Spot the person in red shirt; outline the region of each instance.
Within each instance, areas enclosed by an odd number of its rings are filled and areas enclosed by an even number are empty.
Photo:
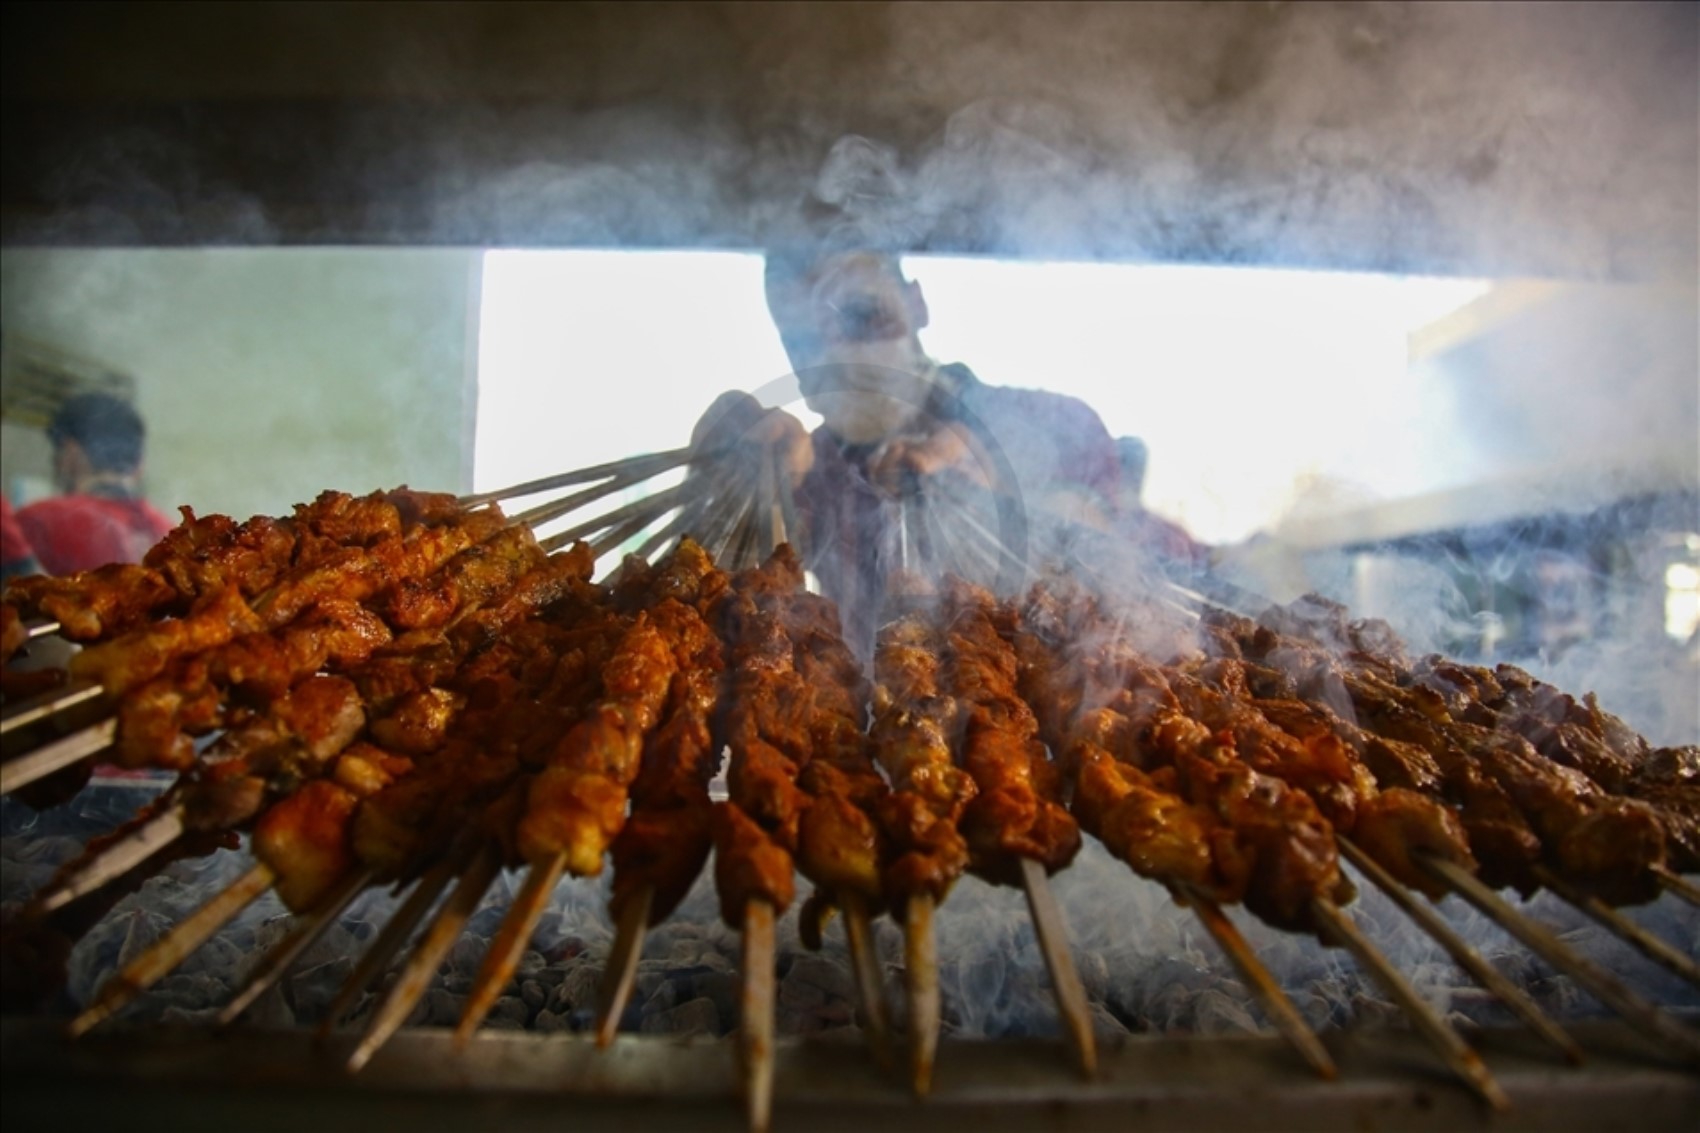
[[[9,498],[0,493],[0,585],[13,578],[40,572],[41,568],[35,557],[33,549],[16,520]]]
[[[63,576],[117,562],[138,562],[174,525],[139,494],[145,442],[145,426],[134,408],[125,401],[105,394],[91,393],[72,396],[61,405],[47,429],[53,446],[54,478],[62,494],[18,509],[16,522],[46,572]]]

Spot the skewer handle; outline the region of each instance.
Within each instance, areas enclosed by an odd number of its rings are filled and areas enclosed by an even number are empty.
[[[128,872],[185,833],[184,812],[174,808],[161,812],[108,847],[54,887],[37,895],[21,914],[27,918],[39,918],[48,915],[97,890],[112,880]]]
[[[0,794],[9,794],[54,773],[110,748],[116,738],[117,724],[116,719],[106,719],[81,730],[62,737],[29,753],[0,763]]]
[[[1214,901],[1189,887],[1183,887],[1181,891],[1199,919],[1250,988],[1264,1005],[1276,1027],[1321,1078],[1331,1081],[1337,1077],[1337,1067],[1327,1050],[1234,924]]]
[[[1443,859],[1424,854],[1415,858],[1421,865],[1552,966],[1569,975],[1602,1002],[1649,1037],[1678,1049],[1689,1062],[1700,1064],[1700,1037],[1675,1022],[1652,1004],[1631,991],[1612,974],[1566,947],[1551,931],[1519,912],[1472,874]]]
[[[214,1025],[221,1027],[231,1024],[285,973],[298,957],[320,937],[352,901],[371,881],[371,871],[359,868],[348,875],[308,914],[298,919],[284,939],[265,955],[249,974],[242,988],[218,1015]]]
[[[641,953],[654,896],[654,887],[646,885],[635,893],[622,905],[617,924],[615,941],[604,974],[596,1023],[596,1043],[604,1049],[612,1043],[617,1034],[620,1020],[634,985],[637,965]]]
[[[1559,1050],[1571,1064],[1578,1065],[1584,1060],[1581,1048],[1521,990],[1476,952],[1429,906],[1420,902],[1356,844],[1338,837],[1337,844],[1343,855],[1448,952],[1465,971],[1516,1014],[1539,1036]]]
[[[1043,955],[1050,975],[1067,1036],[1081,1075],[1090,1080],[1096,1073],[1097,1061],[1091,1014],[1086,995],[1073,962],[1061,914],[1041,864],[1030,858],[1022,858],[1021,865],[1023,885]]]
[[[1494,1110],[1503,1112],[1510,1108],[1510,1101],[1479,1058],[1415,991],[1389,960],[1364,937],[1346,914],[1330,902],[1319,898],[1312,902],[1312,910],[1319,927],[1326,936],[1349,951],[1406,1013],[1446,1064],[1455,1073]]]
[[[852,966],[866,1024],[866,1033],[871,1052],[877,1065],[884,1071],[892,1068],[890,1029],[878,959],[872,936],[872,927],[865,902],[859,894],[845,893],[840,898]]]
[[[11,706],[0,718],[0,737],[7,736],[78,706],[100,698],[105,693],[102,685],[90,682],[76,682],[21,701]]]
[[[749,1128],[754,1133],[767,1133],[771,1116],[775,1045],[775,910],[769,902],[758,898],[750,901],[744,910],[741,1005],[739,1050]]]
[[[933,917],[935,901],[930,893],[918,893],[909,897],[905,911],[905,985],[907,998],[912,1090],[917,1097],[925,1097],[930,1091],[939,1037],[941,1016]]]
[[[74,1038],[80,1036],[115,1013],[180,965],[183,961],[271,886],[277,875],[265,863],[256,863],[234,882],[203,905],[111,978],[91,1005],[71,1022],[67,1033]]]
[[[1700,987],[1700,965],[1668,944],[1637,925],[1594,895],[1581,891],[1542,866],[1535,866],[1534,875],[1541,885],[1580,910],[1647,957],[1696,987]]]

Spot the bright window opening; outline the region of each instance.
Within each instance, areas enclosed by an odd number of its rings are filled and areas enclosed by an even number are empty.
[[[1234,543],[1274,527],[1301,498],[1357,501],[1416,493],[1432,486],[1416,449],[1390,443],[1421,394],[1407,370],[1410,333],[1486,292],[1483,281],[1264,269],[1016,262],[913,256],[904,267],[921,285],[932,315],[922,343],[940,361],[963,361],[987,382],[1049,389],[1080,397],[1097,410],[1113,435],[1139,436],[1150,450],[1145,503],[1209,543]],[[761,258],[754,254],[702,252],[496,251],[485,256],[474,479],[480,490],[687,443],[693,423],[719,392],[729,389],[759,390],[790,369],[763,302]],[[812,426],[816,421],[800,404],[791,407]]]

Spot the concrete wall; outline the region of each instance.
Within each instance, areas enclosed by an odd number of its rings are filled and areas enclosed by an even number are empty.
[[[0,254],[5,333],[34,338],[104,362],[137,377],[139,406],[151,430],[145,483],[151,499],[166,510],[181,504],[238,516],[282,512],[329,486],[357,492],[407,483],[419,488],[458,491],[469,485],[476,345],[479,252],[468,250],[236,249],[178,250],[6,250]],[[46,447],[39,432],[5,427],[3,473],[9,491],[23,478],[45,476]]]

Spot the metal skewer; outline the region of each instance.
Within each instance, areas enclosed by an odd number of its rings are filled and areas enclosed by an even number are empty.
[[[1421,853],[1415,859],[1449,887],[1550,964],[1574,978],[1583,987],[1649,1038],[1678,1047],[1690,1062],[1700,1063],[1700,1037],[1672,1020],[1652,1004],[1629,990],[1612,974],[1566,947],[1550,930],[1522,914],[1472,874],[1443,859]]]
[[[743,921],[742,987],[740,1002],[740,1030],[739,1049],[749,1127],[753,1133],[765,1133],[770,1124],[772,1099],[775,1022],[775,909],[768,901],[757,897],[746,904]]]
[[[436,864],[421,877],[401,906],[390,918],[345,981],[327,1011],[315,1035],[321,1040],[327,1037],[360,996],[406,942],[412,931],[431,909],[443,892],[462,870],[471,852],[470,844],[464,844]]]
[[[110,748],[116,738],[117,719],[109,718],[55,740],[29,753],[0,763],[0,794],[9,794],[64,768]]]
[[[23,626],[26,642],[45,636],[57,633],[61,630],[62,624],[59,620],[44,619],[24,621]]]
[[[522,497],[576,484],[612,477],[629,481],[644,479],[688,462],[698,454],[693,448],[687,447],[659,453],[624,459],[557,474],[505,488],[460,497],[457,502],[463,507],[470,508],[487,503]]]
[[[71,875],[36,896],[24,910],[26,919],[45,916],[96,890],[132,869],[183,835],[185,828],[183,812],[174,806],[158,814],[101,851],[93,858],[80,864]]]
[[[1359,931],[1347,915],[1329,901],[1319,898],[1312,901],[1311,908],[1320,929],[1336,943],[1348,950],[1407,1014],[1449,1068],[1455,1073],[1494,1110],[1503,1111],[1510,1109],[1509,1100],[1480,1059],[1416,992],[1392,964]]]
[[[1095,1075],[1097,1063],[1092,1017],[1085,992],[1074,965],[1069,949],[1061,911],[1049,886],[1043,866],[1034,859],[1023,857],[1021,861],[1022,882],[1042,953],[1050,976],[1067,1037],[1082,1076],[1089,1079]]]
[[[1578,1065],[1584,1061],[1581,1047],[1521,990],[1468,945],[1432,907],[1418,900],[1364,851],[1346,839],[1337,837],[1337,844],[1342,854],[1380,889],[1426,933],[1443,947],[1456,963],[1521,1019],[1536,1034],[1560,1051],[1571,1064]]]
[[[794,488],[787,473],[782,459],[776,455],[774,459],[774,473],[778,511],[779,530],[782,541],[797,543],[803,535],[795,509]]]
[[[530,526],[534,532],[543,525],[569,514],[577,509],[641,482],[641,479],[622,478],[603,483],[562,498],[537,505],[513,517],[512,524]]]
[[[626,542],[640,533],[660,518],[660,514],[646,514],[635,516],[622,525],[612,529],[591,541],[590,546],[593,557],[597,558],[616,550]],[[545,546],[552,551],[565,544],[552,544],[552,541],[545,541]]]
[[[256,863],[246,872],[133,960],[107,982],[93,1003],[71,1022],[67,1033],[75,1039],[111,1016],[176,968],[190,955],[271,886],[277,875],[265,863]]]
[[[1543,866],[1536,865],[1533,875],[1545,888],[1577,908],[1649,958],[1695,986],[1700,987],[1700,966],[1667,943],[1638,926],[1594,895],[1586,893],[1571,885]]]
[[[464,1047],[485,1017],[512,976],[539,920],[545,911],[565,868],[565,854],[556,854],[546,862],[532,867],[490,944],[469,994],[454,1036],[456,1047]]]
[[[1665,890],[1694,906],[1700,907],[1700,887],[1660,863],[1651,868]]]
[[[648,919],[654,896],[654,887],[645,885],[634,893],[621,907],[614,941],[601,985],[595,1027],[597,1046],[605,1048],[613,1042],[635,981],[637,964],[646,934]]]
[[[908,898],[905,913],[905,975],[912,1090],[917,1097],[925,1097],[930,1091],[939,1037],[941,1014],[933,917],[935,901],[931,893],[916,893]]]
[[[1332,1080],[1337,1077],[1337,1067],[1327,1050],[1237,928],[1216,902],[1189,886],[1178,886],[1179,890],[1211,936],[1221,948],[1247,985],[1259,998],[1277,1028],[1302,1057],[1323,1079]]]
[[[692,527],[696,525],[700,516],[700,509],[688,502],[679,508],[673,519],[647,537],[634,552],[639,558],[650,559],[654,555],[664,554],[678,537],[690,534]]]
[[[0,716],[0,736],[8,736],[17,731],[80,705],[97,699],[104,695],[104,687],[96,682],[76,682],[20,702]]]
[[[712,540],[712,558],[724,569],[737,569],[736,562],[729,560],[729,553],[735,540],[753,509],[753,501],[747,498],[737,502],[733,511],[711,511],[708,525],[705,529],[705,538]],[[703,546],[708,547],[709,543],[705,542]]]
[[[866,1034],[870,1049],[877,1065],[882,1069],[889,1069],[892,1064],[890,1029],[884,994],[884,982],[880,975],[877,956],[872,937],[872,927],[866,903],[859,894],[845,892],[839,898],[843,914],[852,968],[866,1023]]]
[[[348,875],[309,913],[299,918],[285,937],[265,955],[249,974],[242,988],[217,1016],[215,1025],[222,1027],[234,1022],[243,1012],[281,977],[302,953],[314,943],[371,881],[371,871],[358,869]]]
[[[485,846],[480,848],[409,958],[400,975],[377,1008],[361,1040],[346,1062],[350,1073],[358,1072],[404,1022],[480,902],[501,868],[501,859],[492,847]]]
[[[680,484],[635,500],[548,537],[539,544],[547,550],[568,545],[575,541],[626,523],[636,516],[645,518],[639,529],[647,526],[673,507],[689,502],[705,490],[697,481],[687,480]]]

